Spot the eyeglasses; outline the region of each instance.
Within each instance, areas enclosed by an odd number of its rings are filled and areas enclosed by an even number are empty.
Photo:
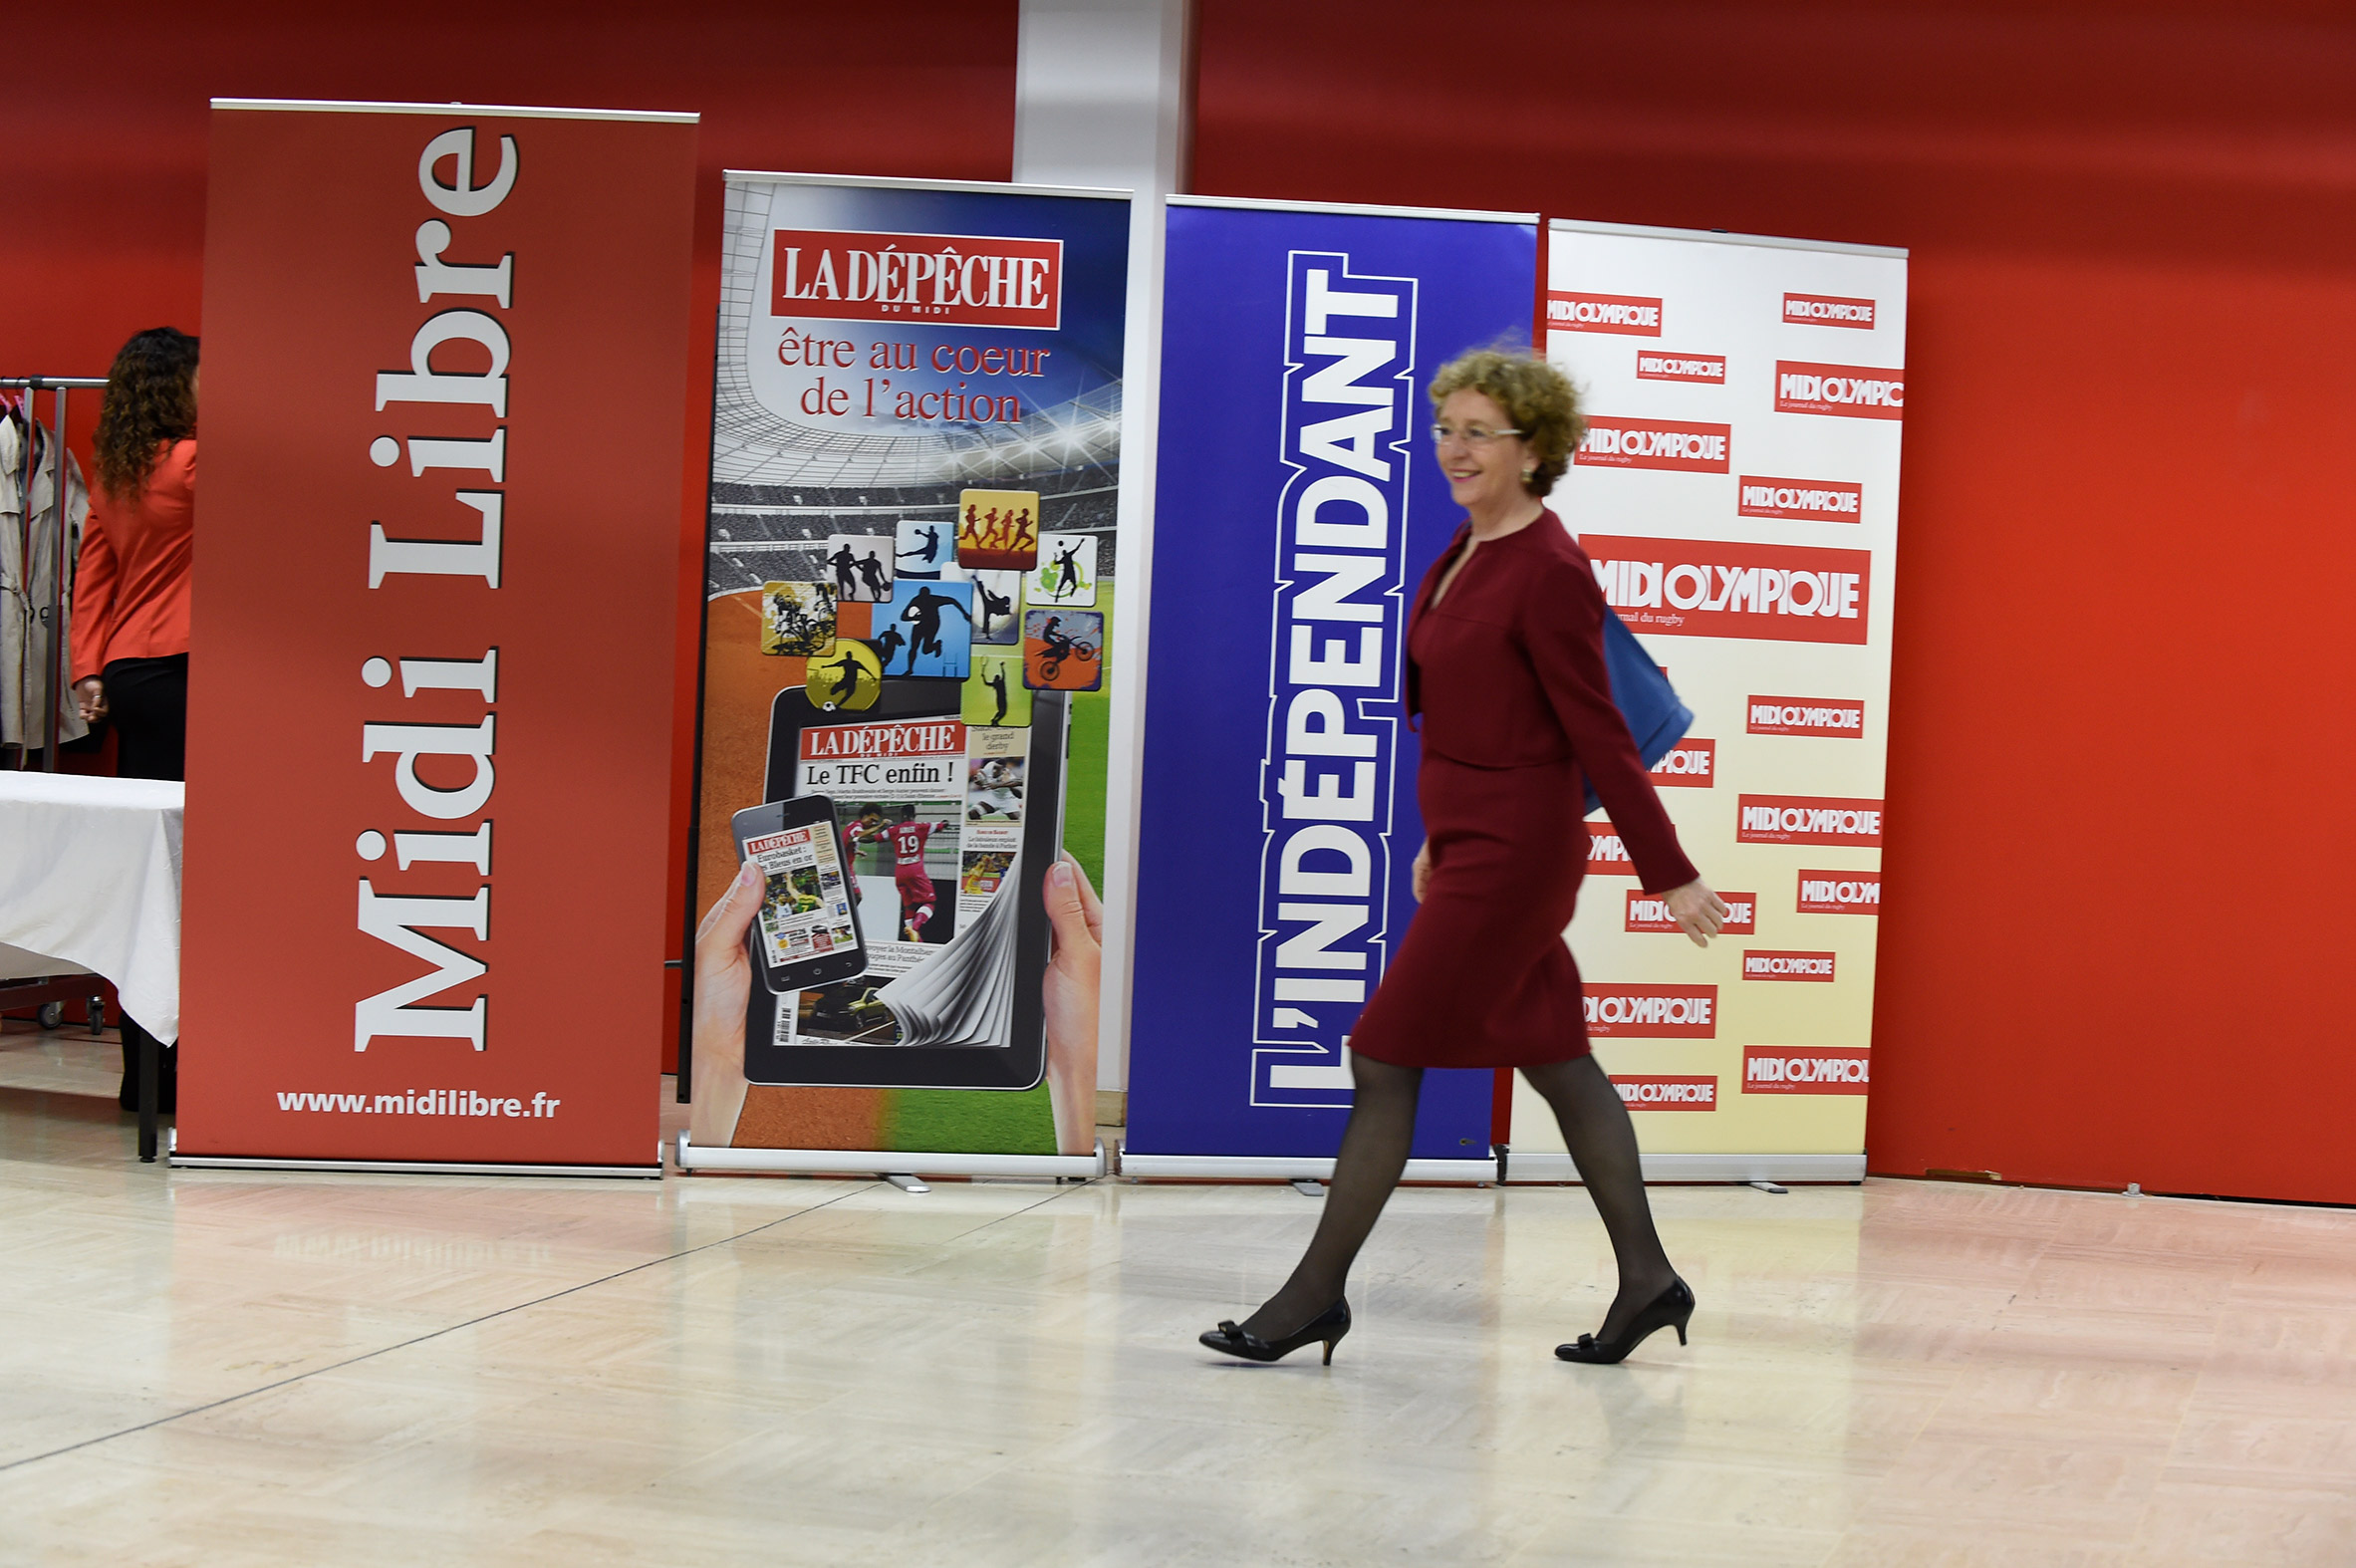
[[[1457,427],[1436,422],[1429,428],[1434,444],[1443,444],[1451,438],[1460,437],[1466,444],[1476,447],[1485,446],[1502,437],[1522,435],[1526,432],[1516,428],[1491,429],[1480,425]]]

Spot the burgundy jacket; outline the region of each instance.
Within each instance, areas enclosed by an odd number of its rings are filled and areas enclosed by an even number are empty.
[[[1584,552],[1549,508],[1534,523],[1510,535],[1483,543],[1437,608],[1430,603],[1437,584],[1469,538],[1468,523],[1424,576],[1409,622],[1410,656],[1407,700],[1410,717],[1420,714],[1425,753],[1469,766],[1496,769],[1574,762],[1592,785],[1649,893],[1666,891],[1697,880],[1612,695],[1602,643],[1603,616],[1610,613]],[[1564,809],[1575,811],[1584,793],[1576,779],[1566,787]]]

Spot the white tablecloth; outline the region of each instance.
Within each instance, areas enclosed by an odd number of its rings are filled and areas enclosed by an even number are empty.
[[[162,1043],[175,1042],[178,1024],[181,850],[184,785],[171,782],[0,770],[0,944],[57,961],[47,972],[93,971],[115,982],[124,1009]],[[23,971],[27,961],[10,953],[8,967]]]

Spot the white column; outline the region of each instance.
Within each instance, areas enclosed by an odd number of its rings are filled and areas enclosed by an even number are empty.
[[[1021,0],[1013,179],[1021,183],[1124,188],[1134,192],[1120,483],[1117,600],[1110,678],[1113,712],[1108,762],[1104,904],[1106,916],[1099,1069],[1099,1089],[1124,1092],[1127,1082],[1137,836],[1157,441],[1163,246],[1163,197],[1184,187],[1191,109],[1187,94],[1191,15],[1190,0]]]

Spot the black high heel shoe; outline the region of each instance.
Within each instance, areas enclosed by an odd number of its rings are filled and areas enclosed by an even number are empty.
[[[1330,1365],[1335,1347],[1351,1328],[1352,1315],[1345,1297],[1291,1335],[1271,1342],[1241,1329],[1232,1321],[1222,1321],[1215,1330],[1202,1333],[1198,1340],[1206,1348],[1241,1359],[1258,1362],[1275,1362],[1308,1343],[1324,1341],[1324,1365]]]
[[[1687,1343],[1687,1328],[1697,1303],[1692,1290],[1682,1278],[1673,1278],[1672,1284],[1646,1306],[1636,1313],[1620,1336],[1607,1342],[1583,1333],[1575,1343],[1556,1346],[1555,1357],[1568,1362],[1609,1365],[1620,1363],[1649,1335],[1665,1327],[1675,1327],[1681,1346]]]

